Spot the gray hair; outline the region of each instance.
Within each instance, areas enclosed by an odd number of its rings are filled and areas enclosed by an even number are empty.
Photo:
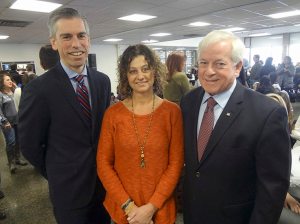
[[[89,35],[89,27],[86,18],[80,15],[78,11],[72,8],[61,8],[52,12],[49,17],[48,22],[48,26],[50,37],[54,37],[57,31],[57,29],[56,24],[59,19],[63,19],[78,18],[82,19],[82,20],[84,23],[85,29],[87,34]]]
[[[202,51],[206,49],[209,45],[222,41],[230,40],[232,44],[232,53],[231,57],[232,61],[236,64],[243,60],[244,50],[245,52],[245,46],[241,39],[235,35],[231,32],[223,30],[214,30],[207,34],[202,40],[199,44],[198,49],[198,57],[199,59],[202,52]]]

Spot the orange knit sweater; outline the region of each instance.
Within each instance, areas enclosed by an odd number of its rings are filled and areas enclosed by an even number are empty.
[[[175,223],[176,216],[175,199],[173,193],[179,178],[183,164],[183,132],[181,111],[177,105],[166,100],[164,100],[160,106],[154,110],[152,125],[144,150],[146,168],[140,168],[140,150],[134,130],[132,118],[132,112],[127,109],[122,102],[120,102],[110,107],[106,112],[103,120],[97,156],[97,168],[98,174],[107,192],[104,204],[112,219],[119,224],[128,223],[125,214],[121,209],[121,205],[131,198],[138,207],[149,202],[159,209],[156,213],[153,220],[155,224],[171,224]],[[135,115],[140,141],[144,138],[150,115]]]

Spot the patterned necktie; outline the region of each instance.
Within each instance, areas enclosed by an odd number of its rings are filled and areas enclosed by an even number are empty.
[[[199,132],[198,139],[198,160],[200,161],[203,155],[209,139],[212,131],[213,130],[214,120],[214,106],[217,104],[213,97],[210,97],[207,102],[207,105],[204,113]]]
[[[84,76],[82,75],[77,75],[75,78],[75,79],[77,82],[76,93],[78,102],[79,102],[83,112],[86,117],[87,117],[88,121],[91,121],[91,108],[89,100],[89,95],[88,90],[85,84],[84,83]]]

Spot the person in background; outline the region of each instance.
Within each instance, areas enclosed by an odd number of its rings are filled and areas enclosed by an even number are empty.
[[[6,144],[6,152],[8,160],[9,171],[13,174],[15,173],[17,168],[16,165],[26,166],[27,162],[23,161],[21,158],[21,153],[18,144],[17,126],[18,120],[18,115],[15,104],[14,99],[14,91],[16,87],[15,83],[12,82],[10,75],[7,71],[0,71],[0,111],[1,127],[5,138]]]
[[[211,223],[250,224],[274,224],[278,221],[289,185],[290,169],[290,139],[287,124],[287,116],[286,109],[273,100],[241,85],[236,79],[242,67],[242,63],[245,47],[242,41],[232,33],[224,30],[215,30],[206,35],[200,43],[198,48],[199,76],[202,86],[193,90],[182,98],[181,105],[184,124],[185,154],[184,202],[183,211],[184,223],[189,224]]]
[[[26,85],[22,93],[19,111],[19,128],[21,149],[24,155],[28,160],[48,181],[50,197],[53,207],[55,217],[58,224],[110,224],[110,218],[102,204],[105,195],[105,191],[97,176],[96,163],[96,154],[102,119],[105,110],[110,104],[110,81],[108,76],[87,67],[86,63],[90,47],[90,38],[89,29],[86,19],[81,16],[77,10],[70,8],[60,8],[50,14],[48,24],[50,35],[50,41],[53,49],[58,51],[60,56],[60,62],[43,74]]]
[[[128,47],[120,57],[118,66],[119,84],[119,93],[126,98],[112,106],[106,111],[103,121],[97,157],[98,174],[107,192],[104,204],[115,223],[122,224],[130,223],[161,224],[174,224],[176,217],[174,190],[178,181],[183,164],[183,140],[182,117],[178,105],[167,100],[159,97],[162,89],[161,83],[165,68],[153,51],[144,45],[134,45]]]
[[[28,64],[26,67],[26,71],[28,75],[36,74],[34,72],[33,65],[32,64]]]
[[[164,98],[175,103],[179,104],[181,99],[190,89],[189,81],[185,73],[183,73],[183,70],[185,62],[185,58],[183,54],[177,53],[173,53],[168,56],[166,63],[167,69],[168,70],[167,75],[167,83],[164,88],[163,93]]]
[[[10,65],[10,71],[9,71],[12,81],[14,81],[18,87],[21,87],[22,85],[22,81],[21,76],[18,72],[17,69],[17,65],[18,64],[14,63]]]
[[[259,60],[260,58],[261,57],[257,54],[253,56],[254,65],[251,67],[250,74],[250,87],[252,88],[253,83],[257,81],[259,81],[260,77],[259,76],[260,71],[262,67],[262,65]]]
[[[39,53],[40,64],[42,68],[46,71],[50,69],[56,65],[59,61],[60,59],[58,51],[53,49],[51,45],[45,45],[41,47]]]
[[[283,89],[289,92],[289,90],[293,88],[294,86],[293,77],[294,79],[295,73],[295,68],[292,62],[291,57],[287,56],[285,56],[283,60],[283,63],[279,65],[276,71],[276,72],[278,75],[278,82],[281,87],[281,89]]]
[[[275,66],[272,65],[273,59],[272,57],[268,57],[266,60],[265,65],[263,65],[260,71],[259,76],[260,79],[265,76],[269,76],[271,74],[269,73],[275,72]]]

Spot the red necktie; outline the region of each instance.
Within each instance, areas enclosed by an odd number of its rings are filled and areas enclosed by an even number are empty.
[[[89,100],[89,95],[88,90],[85,84],[84,83],[84,76],[82,75],[77,75],[75,78],[75,79],[77,82],[76,93],[78,102],[79,102],[81,107],[84,114],[88,119],[88,121],[91,121],[91,108]]]
[[[200,128],[198,138],[198,160],[200,161],[203,155],[209,139],[212,131],[213,130],[214,120],[214,106],[217,104],[213,97],[210,97],[207,101],[207,105],[204,113]]]

